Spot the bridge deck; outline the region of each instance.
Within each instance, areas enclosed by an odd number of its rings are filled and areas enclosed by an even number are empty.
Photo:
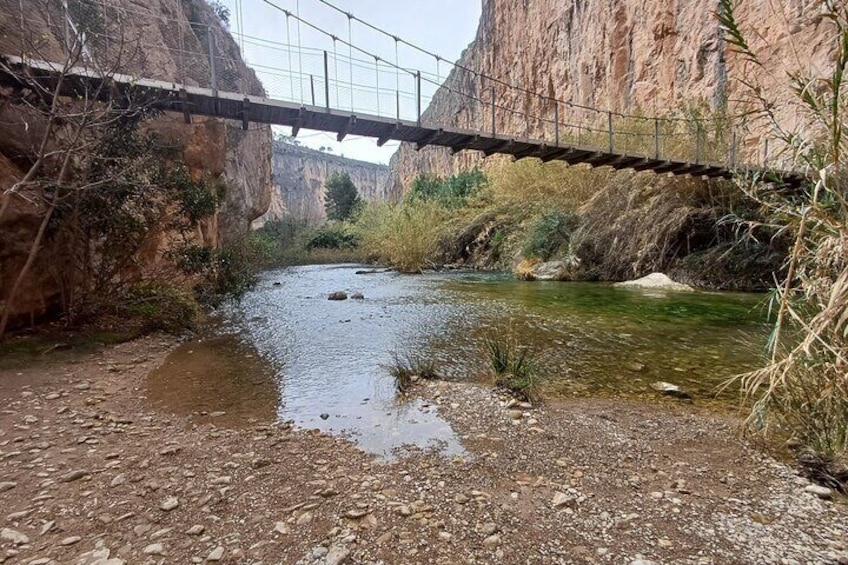
[[[540,140],[452,128],[429,127],[412,121],[392,120],[387,118],[289,102],[162,81],[114,74],[105,79],[94,70],[75,68],[67,72],[63,81],[63,94],[72,95],[107,81],[109,88],[102,89],[104,97],[127,100],[142,99],[164,110],[180,112],[186,116],[197,115],[242,121],[246,129],[248,122],[292,127],[295,136],[300,128],[336,133],[340,141],[346,134],[376,138],[380,146],[389,140],[414,143],[419,149],[429,145],[449,148],[453,151],[476,150],[487,154],[506,154],[516,158],[537,157],[544,161],[558,160],[573,164],[584,163],[594,166],[607,166],[618,169],[650,170],[654,172],[717,178],[730,178],[734,172],[724,165],[660,159],[607,151],[598,148],[550,143]],[[1,56],[10,68],[35,74],[43,81],[57,81],[60,69],[48,62],[25,60],[14,56]],[[790,185],[800,184],[804,178],[796,173],[774,173]],[[14,86],[19,84],[15,75],[0,71],[0,84]]]

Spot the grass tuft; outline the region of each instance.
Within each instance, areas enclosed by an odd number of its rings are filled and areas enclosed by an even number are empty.
[[[529,401],[536,401],[539,397],[538,361],[536,351],[530,347],[519,344],[512,331],[499,332],[494,330],[486,336],[484,342],[490,368],[493,374],[494,385],[509,392],[519,399]]]

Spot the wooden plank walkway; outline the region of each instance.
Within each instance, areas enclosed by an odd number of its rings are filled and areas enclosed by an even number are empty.
[[[545,161],[562,161],[572,164],[584,163],[593,166],[608,166],[614,168],[715,178],[731,178],[735,172],[724,165],[659,159],[606,151],[600,148],[550,143],[540,140],[452,128],[433,128],[413,121],[393,120],[381,117],[283,101],[162,81],[115,74],[105,79],[96,72],[82,68],[73,68],[65,75],[63,93],[70,96],[107,82],[107,88],[102,89],[103,96],[115,100],[142,100],[164,110],[183,113],[188,121],[192,114],[241,121],[246,129],[249,122],[292,127],[295,136],[301,128],[335,133],[340,142],[347,134],[376,138],[378,146],[392,140],[415,144],[418,149],[428,146],[446,147],[452,151],[477,150],[487,155],[504,154],[517,158],[535,157]],[[54,85],[60,74],[57,66],[48,62],[24,60],[14,56],[0,56],[4,63],[17,72],[25,70]],[[759,170],[775,179],[781,178],[789,186],[799,186],[804,180],[801,174]],[[0,85],[20,86],[15,76],[0,70]]]

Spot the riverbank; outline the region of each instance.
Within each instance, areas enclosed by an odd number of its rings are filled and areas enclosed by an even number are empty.
[[[804,490],[806,480],[736,437],[734,421],[689,405],[646,405],[635,402],[585,399],[547,404],[518,415],[488,389],[469,384],[431,383],[415,389],[426,410],[436,410],[452,424],[468,453],[450,460],[428,453],[411,453],[390,461],[376,459],[342,439],[261,420],[231,427],[215,412],[193,418],[164,413],[146,399],[146,376],[176,344],[174,339],[152,336],[93,352],[0,373],[0,493],[4,511],[0,563],[183,563],[209,561],[258,563],[638,563],[638,558],[659,563],[848,563],[848,521],[843,503],[821,500]],[[108,554],[114,561],[96,561]]]

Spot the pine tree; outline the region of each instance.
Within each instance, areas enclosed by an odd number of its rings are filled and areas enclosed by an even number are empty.
[[[343,221],[349,218],[352,213],[361,202],[357,190],[348,173],[334,173],[325,184],[325,206],[327,218],[331,220],[336,220]]]

